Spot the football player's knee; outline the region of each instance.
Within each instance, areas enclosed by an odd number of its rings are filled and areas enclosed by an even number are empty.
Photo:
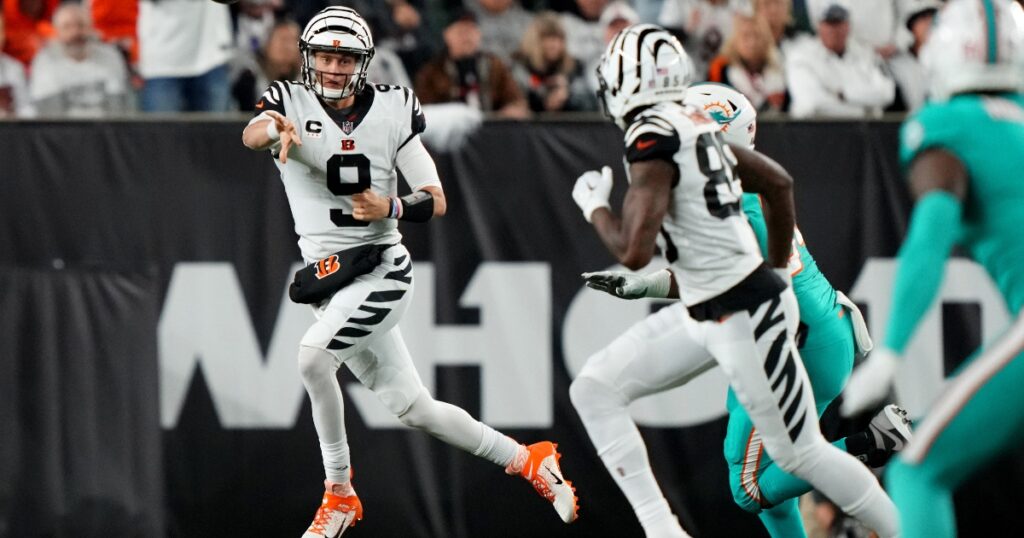
[[[381,367],[377,373],[378,381],[374,389],[378,397],[388,410],[400,419],[408,413],[416,401],[423,399],[424,394],[428,399],[430,396],[425,389],[410,373],[387,367]]]
[[[304,383],[308,384],[325,378],[333,378],[338,368],[337,359],[331,354],[321,349],[304,345],[300,345],[300,349],[298,355],[298,363],[299,371]]]
[[[624,397],[614,388],[600,380],[583,373],[572,382],[570,389],[570,399],[578,414],[583,418],[601,415],[625,407],[628,403]]]
[[[430,425],[434,415],[436,401],[426,390],[422,390],[416,398],[400,413],[396,413],[400,421],[405,425],[412,428],[423,429]]]
[[[734,503],[740,508],[749,513],[754,514],[759,514],[762,510],[762,508],[758,501],[756,500],[742,488],[733,487],[732,491]]]

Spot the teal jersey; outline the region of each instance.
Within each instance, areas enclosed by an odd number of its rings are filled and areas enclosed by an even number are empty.
[[[1024,98],[1021,94],[984,95],[958,95],[945,102],[929,103],[905,122],[901,130],[900,143],[900,158],[904,166],[908,166],[918,154],[927,149],[940,148],[953,154],[963,163],[969,175],[968,194],[963,203],[962,228],[957,230],[958,242],[990,275],[1005,299],[1010,312],[1016,314],[1024,301],[1024,179]]]
[[[798,302],[801,321],[809,326],[827,318],[834,318],[834,311],[836,304],[836,294],[835,289],[819,269],[813,257],[807,248],[799,230],[794,228],[793,249],[788,267],[793,278],[793,289]],[[763,256],[767,259],[767,226],[764,217],[760,199],[756,194],[747,193],[742,196],[742,208],[757,238]]]

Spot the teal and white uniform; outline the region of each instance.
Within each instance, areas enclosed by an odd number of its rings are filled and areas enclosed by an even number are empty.
[[[836,291],[820,270],[805,244],[799,230],[795,230],[793,242],[794,251],[789,265],[793,279],[793,288],[799,305],[802,337],[798,340],[799,350],[811,383],[818,415],[840,394],[851,372],[855,355],[855,340],[850,318],[844,307],[838,304]],[[759,515],[772,536],[805,536],[797,505],[797,496],[812,490],[811,484],[782,471],[766,454],[747,414],[730,389],[727,405],[730,415],[724,450],[730,469],[730,482],[736,502],[744,509]],[[742,207],[756,236],[762,252],[767,255],[767,228],[759,197],[754,194],[743,194]],[[834,444],[845,449],[844,439]]]
[[[964,166],[970,179],[966,197],[962,202],[946,191],[930,191],[917,202],[902,250],[884,346],[901,355],[921,318],[931,305],[942,279],[945,261],[955,243],[961,246],[986,269],[1002,295],[1014,321],[1001,336],[981,348],[959,368],[947,389],[915,430],[915,437],[886,474],[886,482],[900,511],[904,537],[939,537],[956,535],[952,491],[973,472],[1000,453],[1017,446],[1024,432],[1024,363],[1020,356],[1024,343],[1024,318],[1020,317],[1024,297],[1024,180],[1024,96],[1017,94],[986,95],[962,94],[942,103],[930,103],[904,124],[901,133],[901,161],[907,166],[925,150],[940,149],[953,154]]]

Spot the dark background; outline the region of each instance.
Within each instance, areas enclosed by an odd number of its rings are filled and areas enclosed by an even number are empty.
[[[263,348],[268,344],[289,268],[299,257],[285,195],[269,156],[246,151],[239,142],[243,122],[166,122],[0,123],[0,260],[0,536],[298,536],[308,524],[320,497],[322,472],[307,401],[295,430],[234,430],[221,428],[201,374],[197,374],[176,429],[163,432],[159,422],[157,325],[173,264],[184,261],[233,262]],[[448,197],[449,215],[429,225],[402,227],[414,258],[435,263],[437,323],[474,324],[478,313],[458,307],[457,299],[481,261],[544,261],[551,266],[555,425],[551,430],[507,430],[524,442],[548,437],[559,441],[566,472],[580,489],[581,520],[565,527],[524,481],[510,479],[492,465],[413,431],[367,429],[350,408],[347,419],[357,487],[367,513],[352,536],[455,537],[504,536],[641,536],[641,531],[626,501],[603,468],[569,402],[560,330],[580,272],[613,263],[570,199],[571,185],[580,172],[609,163],[621,181],[621,133],[606,122],[490,122],[460,152],[436,156]],[[760,123],[757,148],[779,160],[796,178],[799,226],[823,270],[838,289],[849,290],[867,257],[893,257],[905,229],[909,205],[896,160],[897,123]],[[725,419],[689,428],[643,428],[655,470],[676,513],[695,537],[763,536],[757,519],[733,506],[721,450]],[[961,535],[980,536],[984,529],[1016,529],[1017,499],[1024,475],[1019,451],[993,464],[960,491],[957,498]],[[480,391],[477,367],[440,368],[435,395],[480,416]],[[953,307],[945,318],[958,337],[946,339],[945,360],[952,367],[978,344],[977,311]],[[827,413],[825,431],[838,434],[855,425],[831,421]],[[624,182],[619,181],[614,198],[620,199]]]

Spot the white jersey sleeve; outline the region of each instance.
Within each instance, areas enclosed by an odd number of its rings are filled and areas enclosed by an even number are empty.
[[[426,127],[425,117],[418,99],[411,89],[399,86],[392,87],[401,89],[403,98],[402,107],[403,113],[409,121],[400,123],[398,138],[401,142],[396,155],[396,163],[410,189],[414,191],[419,190],[428,185],[440,186],[440,181],[433,160],[423,145],[419,135],[425,131]]]
[[[287,103],[290,99],[291,95],[291,89],[287,82],[275,81],[268,87],[257,102],[255,106],[257,113],[248,123],[248,126],[256,122],[264,120],[274,120],[266,111],[274,111],[286,117],[288,108]],[[276,155],[280,149],[280,141],[273,144],[269,149],[272,154]]]
[[[739,180],[733,173],[735,158],[718,133],[720,126],[697,109],[674,103],[665,103],[643,110],[625,132],[626,160],[631,163],[655,159],[665,160],[677,167],[679,180],[673,186],[668,212],[663,222],[661,238],[663,250],[679,282],[681,298],[688,307],[711,299],[727,291],[740,282],[763,263],[756,238],[741,210],[740,203],[742,192]]]

